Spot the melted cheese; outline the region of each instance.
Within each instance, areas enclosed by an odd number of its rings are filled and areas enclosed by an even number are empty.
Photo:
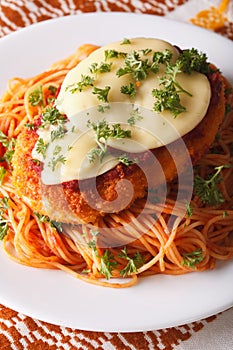
[[[152,94],[152,90],[159,87],[161,77],[164,73],[164,68],[162,64],[158,73],[150,72],[146,79],[141,80],[134,98],[121,92],[121,87],[134,81],[129,74],[118,77],[116,73],[118,69],[125,66],[125,57],[107,59],[107,63],[112,63],[111,70],[104,73],[90,74],[90,67],[94,63],[99,65],[105,61],[105,50],[112,50],[127,53],[137,51],[143,59],[148,59],[151,63],[153,52],[167,50],[172,51],[172,62],[176,60],[179,54],[176,48],[167,42],[158,39],[140,38],[131,39],[129,44],[123,45],[119,42],[110,44],[95,51],[67,74],[62,85],[60,92],[56,101],[56,105],[59,111],[67,115],[70,121],[70,128],[75,127],[76,133],[68,131],[63,138],[49,145],[42,175],[42,181],[46,184],[53,184],[76,179],[80,180],[100,175],[114,167],[120,161],[110,155],[104,157],[104,163],[97,159],[93,162],[88,161],[87,154],[97,146],[93,132],[87,128],[87,120],[94,122],[105,119],[109,124],[120,123],[122,128],[131,130],[131,138],[117,139],[108,139],[108,145],[124,152],[136,153],[169,144],[195,128],[205,115],[209,104],[211,92],[209,82],[205,75],[195,72],[189,74],[179,73],[176,78],[180,85],[192,95],[180,94],[181,104],[187,109],[175,118],[168,110],[158,114],[152,110],[155,100]],[[103,113],[98,112],[98,106],[102,104],[93,92],[93,86],[85,86],[82,91],[71,92],[71,87],[82,80],[82,76],[94,76],[94,86],[100,88],[111,87],[108,96],[109,108]],[[61,152],[65,157],[65,162],[60,164],[52,171],[50,165],[54,150],[58,143],[61,148]],[[141,118],[135,118],[135,125],[129,125],[128,119],[135,111]],[[142,50],[151,49],[151,53],[144,56]]]

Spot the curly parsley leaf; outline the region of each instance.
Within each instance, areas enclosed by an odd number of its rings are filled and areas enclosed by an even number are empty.
[[[130,74],[133,79],[137,81],[139,81],[143,80],[148,76],[150,68],[150,65],[148,59],[141,59],[139,54],[137,51],[133,51],[129,53],[128,53],[125,60],[125,66],[118,69],[116,73],[118,77],[120,77],[126,74]]]
[[[198,249],[194,251],[189,253],[183,253],[182,255],[184,259],[182,260],[181,264],[190,268],[196,268],[196,265],[202,262],[204,258],[202,253],[202,249]]]
[[[6,174],[6,169],[2,166],[0,166],[0,185],[1,185],[3,181]]]
[[[144,260],[140,253],[138,252],[135,253],[133,257],[129,257],[127,251],[126,246],[122,251],[121,249],[121,253],[119,253],[118,257],[126,260],[127,262],[127,266],[126,264],[125,268],[120,271],[121,276],[124,277],[133,273],[137,273],[139,267],[140,267],[144,264]]]
[[[44,159],[46,156],[46,152],[49,144],[44,141],[43,138],[39,138],[37,141],[36,146],[36,151],[37,153],[42,155]]]
[[[131,81],[128,85],[124,85],[120,87],[122,88],[120,90],[122,94],[125,94],[130,96],[131,97],[135,97],[136,91],[135,83],[134,85]]]
[[[136,158],[135,157],[132,161],[127,154],[123,154],[119,156],[118,155],[117,160],[118,160],[122,163],[127,166],[134,164],[137,164],[138,163],[138,159]]]
[[[122,42],[119,44],[124,45],[131,44],[131,42],[128,38],[124,38]]]
[[[110,251],[109,250],[105,250],[104,254],[101,257],[100,264],[101,262],[100,273],[102,273],[104,275],[107,280],[109,280],[112,275],[112,272],[115,267],[116,269],[117,263],[118,262],[114,261],[114,257]]]
[[[56,166],[60,163],[63,164],[66,162],[66,159],[64,155],[60,154],[60,153],[62,149],[59,145],[56,145],[55,149],[54,147],[53,155],[52,159],[48,162],[48,167],[49,167],[53,170],[51,171],[55,171]]]
[[[64,115],[62,115],[56,107],[52,106],[53,107],[47,107],[42,113],[42,128],[48,125],[57,125],[65,123],[66,119]]]
[[[82,92],[85,87],[93,86],[94,82],[94,78],[88,75],[81,75],[81,80],[70,85],[66,87],[66,91],[68,91],[72,93],[78,92]]]
[[[207,62],[207,57],[205,53],[198,52],[198,50],[193,48],[182,51],[177,60],[177,62],[180,66],[182,71],[185,73],[189,74],[193,71],[196,71],[204,74],[208,74],[210,71],[210,66],[208,60]]]
[[[4,240],[3,239],[6,235],[8,231],[9,227],[8,222],[10,221],[4,218],[4,214],[9,207],[8,200],[9,202],[9,197],[6,197],[6,196],[0,199],[0,240]]]
[[[192,216],[193,212],[193,208],[190,203],[186,203],[186,213],[188,218],[190,218]]]
[[[127,56],[127,53],[119,51],[112,49],[108,50],[105,50],[104,54],[105,56],[105,61],[109,59],[116,58],[123,58]]]
[[[54,130],[52,130],[50,136],[51,134],[51,141],[53,142],[54,140],[63,138],[67,131],[64,127],[63,125],[59,125],[58,128],[57,128]]]
[[[110,63],[103,62],[99,64],[95,62],[95,63],[92,64],[89,69],[92,74],[104,73],[112,71],[111,70],[112,64],[113,64],[112,62]]]
[[[95,133],[95,137],[98,147],[91,150],[87,155],[88,158],[90,162],[93,162],[96,158],[100,158],[101,162],[103,158],[107,152],[107,141],[112,138],[130,138],[131,136],[131,131],[122,129],[120,124],[119,123],[113,124],[109,124],[106,120],[98,121],[96,123],[89,120],[87,123],[87,127],[92,129]]]
[[[49,223],[51,226],[52,227],[56,229],[57,231],[57,232],[61,233],[62,231],[62,223],[57,221],[51,220],[48,216],[40,214],[36,212],[34,212],[34,214],[37,218],[39,222],[44,223]]]
[[[35,88],[35,90],[30,93],[28,97],[28,100],[32,107],[33,106],[44,106],[44,100],[42,88],[42,85],[38,86],[40,87]]]
[[[98,96],[96,97],[101,101],[105,103],[109,102],[108,101],[108,94],[111,88],[110,86],[105,86],[105,88],[100,88],[94,87],[93,91],[92,93]]]
[[[16,143],[16,139],[12,138],[8,138],[1,130],[0,133],[0,142],[6,149],[5,153],[4,153],[3,157],[0,158],[0,161],[5,161],[9,164],[10,164],[13,156]]]
[[[222,193],[219,189],[218,187],[218,183],[220,183],[222,179],[221,174],[220,174],[223,168],[228,168],[231,166],[229,165],[224,165],[213,168],[217,170],[206,179],[202,178],[199,174],[194,177],[194,194],[200,197],[203,203],[216,206],[224,202],[224,199]]]
[[[181,113],[186,111],[186,109],[181,103],[179,94],[174,86],[175,85],[170,85],[170,86],[164,89],[153,89],[152,94],[156,99],[156,101],[154,104],[154,108],[153,108],[155,112],[162,112],[166,110],[170,110],[174,117],[175,118]]]

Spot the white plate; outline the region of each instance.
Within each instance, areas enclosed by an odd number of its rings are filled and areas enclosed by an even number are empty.
[[[93,331],[123,331],[121,332],[152,330],[188,323],[214,314],[233,306],[233,262],[221,263],[215,270],[201,273],[194,273],[182,276],[171,276],[159,275],[141,279],[137,285],[131,288],[115,290],[86,284],[59,271],[42,270],[21,266],[9,260],[0,248],[0,303],[35,318],[55,324]],[[233,57],[233,46],[232,42],[218,35],[194,26],[165,19],[157,16],[121,13],[93,13],[83,15],[71,16],[43,22],[19,31],[0,40],[0,65],[1,69],[0,92],[4,91],[7,81],[10,77],[17,76],[27,77],[40,72],[54,62],[72,53],[80,44],[89,43],[105,44],[111,41],[138,36],[157,37],[167,40],[184,48],[195,47],[202,51],[208,53],[209,60],[220,67],[225,76],[233,83],[233,71],[230,58]]]

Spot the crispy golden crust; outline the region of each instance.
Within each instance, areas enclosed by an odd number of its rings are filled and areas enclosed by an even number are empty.
[[[40,177],[40,167],[33,162],[31,154],[33,148],[38,137],[35,131],[26,129],[18,136],[17,145],[13,159],[13,182],[17,189],[19,195],[27,198],[33,210],[49,216],[55,220],[74,223],[83,222],[93,223],[97,221],[104,215],[109,212],[118,212],[123,209],[130,206],[137,198],[141,198],[146,195],[149,181],[150,186],[155,186],[162,183],[166,179],[167,183],[171,181],[177,176],[177,161],[179,171],[185,171],[187,166],[186,158],[182,155],[180,147],[180,142],[174,142],[168,147],[162,147],[151,151],[138,165],[134,164],[127,167],[121,163],[113,169],[95,179],[91,179],[78,182],[77,180],[64,183],[60,185],[45,186],[41,184]],[[223,118],[225,111],[224,82],[223,78],[220,73],[216,72],[211,74],[209,78],[212,91],[212,95],[209,107],[206,115],[196,128],[184,136],[183,140],[194,164],[209,148],[214,139]],[[158,169],[158,173],[154,170],[153,161]],[[161,165],[160,172],[157,162]],[[172,155],[168,150],[172,148]]]

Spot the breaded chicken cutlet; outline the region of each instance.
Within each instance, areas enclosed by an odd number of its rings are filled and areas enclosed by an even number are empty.
[[[94,182],[89,179],[80,181],[76,180],[65,182],[59,185],[42,185],[40,177],[41,167],[34,162],[32,156],[32,151],[38,138],[36,130],[30,130],[25,127],[23,131],[19,136],[17,140],[17,145],[12,163],[14,168],[13,175],[13,181],[19,195],[26,199],[30,205],[35,211],[45,215],[49,215],[52,219],[57,221],[78,223],[82,222],[91,223],[95,223],[108,212],[115,211],[111,204],[117,197],[117,193],[123,193],[128,208],[136,199],[145,197],[148,190],[148,181],[141,167],[137,164],[132,164],[128,166],[120,163],[114,168],[96,178],[96,189],[92,187]],[[225,109],[224,86],[224,80],[221,74],[217,71],[213,71],[208,77],[211,87],[211,98],[208,110],[202,121],[191,131],[182,138],[190,155],[193,164],[195,164],[209,148],[213,141],[223,119]],[[175,164],[166,146],[164,146],[144,153],[144,157],[141,155],[141,165],[144,161],[143,167],[149,174],[155,157],[162,167],[167,182],[172,181],[177,175],[177,164]],[[180,152],[180,143],[175,141],[170,145],[175,153],[178,155],[179,169],[186,170],[186,161]],[[47,212],[42,200],[42,192],[44,197],[47,196],[49,203],[54,203]],[[155,187],[160,184],[162,180],[153,172],[152,176],[152,182]],[[121,182],[122,179],[130,181],[133,187],[133,196],[131,197],[132,193],[127,193],[128,190],[125,182]],[[126,201],[128,196],[131,198],[129,203]],[[125,209],[123,205],[121,210]]]

